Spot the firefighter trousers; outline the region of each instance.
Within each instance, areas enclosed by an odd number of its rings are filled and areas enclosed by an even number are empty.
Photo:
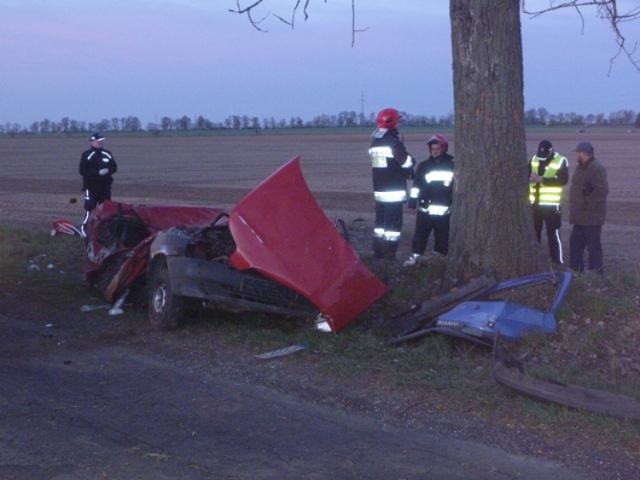
[[[418,210],[416,214],[416,223],[412,247],[412,253],[417,254],[423,254],[426,248],[429,237],[432,231],[434,232],[434,251],[443,255],[448,254],[450,215],[434,215]]]
[[[403,218],[403,206],[405,202],[381,202],[375,201],[375,218],[373,246],[374,257],[379,259],[384,258],[395,258],[398,248],[402,226]]]

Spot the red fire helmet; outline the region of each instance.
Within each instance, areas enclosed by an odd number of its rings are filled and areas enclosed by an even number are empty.
[[[430,150],[430,146],[435,143],[439,144],[442,147],[443,153],[447,153],[448,149],[448,141],[446,137],[444,135],[440,134],[436,134],[432,136],[427,140],[427,146]]]
[[[392,129],[397,128],[400,118],[400,114],[397,109],[391,108],[385,108],[378,113],[377,120],[377,126],[380,128],[385,128]]]

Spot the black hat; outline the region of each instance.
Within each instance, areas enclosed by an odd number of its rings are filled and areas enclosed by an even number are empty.
[[[580,142],[573,151],[578,152],[585,152],[590,154],[593,155],[594,151],[594,149],[591,143],[589,142]]]
[[[101,141],[105,139],[105,138],[101,133],[97,132],[95,132],[90,138],[89,140],[92,141]]]
[[[547,158],[550,154],[553,148],[552,143],[548,140],[542,140],[539,144],[537,153],[536,155],[540,158]]]

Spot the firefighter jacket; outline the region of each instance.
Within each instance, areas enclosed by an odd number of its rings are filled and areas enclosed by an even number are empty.
[[[441,154],[438,158],[430,157],[419,164],[417,168],[413,185],[410,192],[409,208],[417,208],[424,213],[437,216],[447,215],[451,213],[451,208],[453,193],[454,166],[453,157],[446,153]]]
[[[369,152],[370,159],[372,164],[373,186],[375,201],[384,203],[405,202],[407,198],[407,179],[412,178],[415,161],[408,153],[398,134],[396,129],[378,128],[372,136],[373,140]]]
[[[83,183],[82,190],[101,191],[106,187],[110,186],[113,181],[112,174],[117,173],[117,165],[111,152],[105,149],[93,148],[84,152],[81,156],[79,167],[79,172],[83,179]],[[109,172],[101,175],[100,171],[106,168]]]
[[[567,159],[556,152],[552,158],[541,158],[536,155],[533,156],[529,164],[529,174],[534,173],[543,177],[541,183],[530,182],[530,201],[532,205],[549,206],[559,206],[562,199],[563,186],[568,183],[569,176]]]
[[[607,173],[605,167],[600,164],[595,158],[592,158],[584,164],[579,163],[572,178],[569,193],[569,207],[570,209],[569,220],[572,225],[588,226],[604,225],[606,216],[606,200],[608,193]]]

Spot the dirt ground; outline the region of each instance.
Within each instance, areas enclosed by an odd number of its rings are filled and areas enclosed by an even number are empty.
[[[131,318],[108,321],[89,315],[80,325],[77,318],[59,316],[50,309],[47,316],[50,327],[22,318],[23,311],[14,318],[0,314],[3,335],[0,339],[0,426],[0,478],[7,480],[214,479],[386,479],[390,478],[460,480],[471,478],[487,480],[556,478],[578,480],[586,477],[556,462],[527,455],[509,453],[500,448],[441,434],[430,430],[405,428],[359,412],[347,411],[326,402],[328,393],[312,392],[321,382],[311,382],[288,360],[257,364],[252,355],[221,346],[204,329],[182,331],[177,336],[161,335]],[[278,368],[288,373],[290,391],[265,385],[265,380],[273,380]],[[198,347],[191,352],[184,345]]]
[[[160,471],[168,478],[207,478],[224,464],[207,463],[207,446],[198,438],[181,438],[175,449],[159,450],[153,430],[145,431],[143,417],[170,415],[151,400],[132,407],[121,397],[116,398],[121,409],[132,409],[134,424],[97,421],[98,427],[122,449],[109,449],[85,429],[93,413],[109,408],[92,391],[87,379],[97,375],[101,385],[118,385],[118,372],[138,369],[160,377],[164,368],[177,368],[187,379],[196,414],[207,408],[203,399],[225,383],[254,385],[284,392],[307,404],[317,404],[376,419],[387,429],[398,426],[424,429],[440,438],[468,439],[519,454],[558,461],[581,473],[577,478],[630,478],[640,474],[631,457],[588,450],[520,430],[514,418],[512,431],[487,426],[481,419],[457,419],[446,415],[446,406],[422,405],[422,398],[406,398],[393,392],[378,390],[374,370],[359,382],[346,382],[323,377],[310,362],[297,363],[294,356],[282,363],[255,365],[252,352],[221,344],[205,323],[168,335],[154,333],[141,317],[108,323],[101,317],[78,316],[78,305],[49,310],[34,297],[31,306],[16,292],[0,293],[0,321],[12,327],[1,350],[11,370],[24,369],[29,352],[40,352],[28,366],[33,375],[13,384],[0,398],[0,406],[32,389],[55,398],[55,388],[37,387],[39,367],[51,372],[67,368],[81,379],[78,392],[65,384],[67,395],[88,395],[86,408],[77,417],[66,411],[63,402],[47,408],[45,401],[34,401],[17,413],[36,422],[43,420],[54,434],[57,421],[71,432],[67,448],[90,452],[96,462],[87,462],[69,478],[99,478],[99,454],[131,454],[130,470],[111,470],[113,478],[147,478],[139,472],[149,471],[151,461],[164,464]],[[300,154],[306,180],[328,216],[341,216],[356,230],[359,253],[367,253],[373,211],[370,171],[365,152],[370,141],[366,135],[261,135],[177,138],[108,138],[105,146],[114,152],[120,171],[115,175],[114,200],[136,202],[202,204],[230,208],[248,191],[293,155]],[[79,221],[83,214],[77,163],[87,140],[76,138],[1,138],[0,143],[0,225],[48,231],[52,218],[66,217]],[[563,133],[534,134],[528,138],[528,150],[532,153],[541,137],[553,140],[556,150],[568,156],[572,171],[576,165],[571,150],[578,141],[589,140],[594,144],[597,156],[608,169],[610,189],[608,222],[602,233],[607,270],[639,267],[640,252],[636,247],[640,239],[640,171],[635,164],[640,146],[640,135],[621,132],[593,134]],[[375,478],[349,455],[334,471],[319,471],[315,478]],[[283,443],[277,449],[278,462],[258,462],[266,475],[303,458],[309,459],[309,452],[292,454],[297,446]],[[374,431],[310,409],[309,417],[297,416],[294,420],[302,424],[315,418],[372,436]],[[410,134],[404,137],[410,152],[418,159],[423,157],[425,135]],[[33,330],[43,334],[34,345],[17,353],[9,347],[15,339],[30,338]],[[400,253],[408,253],[414,218],[407,213]],[[519,475],[505,468],[486,472],[486,478],[538,478],[534,475]],[[37,453],[27,454],[18,442],[14,444],[15,461],[37,464]],[[361,437],[350,440],[359,443],[358,460],[366,463],[376,457]],[[407,459],[420,464],[420,448],[411,448],[397,459],[399,465]],[[316,465],[310,460],[290,466],[290,478]],[[6,470],[7,478],[32,478],[38,471]],[[450,455],[420,442],[426,455],[443,459]],[[470,478],[473,468],[465,463],[463,470],[450,472],[452,478]],[[229,461],[228,478],[252,478],[250,471],[234,471]],[[196,420],[176,417],[175,424],[165,424],[167,432]],[[150,381],[139,389],[160,392],[163,387]],[[406,469],[404,478],[420,478],[424,471]],[[570,472],[549,472],[541,477],[569,478]],[[251,458],[266,458],[268,452],[259,449],[250,451]],[[167,396],[164,400],[179,409],[181,399]],[[48,321],[56,325],[56,330],[39,332]],[[43,366],[42,361],[54,358],[57,367]],[[302,441],[301,452],[318,446]],[[262,429],[276,431],[283,426],[265,424]],[[569,228],[565,222],[563,237],[566,250]],[[114,346],[127,351],[115,350],[115,357],[104,357]],[[18,436],[19,423],[11,423],[11,433]],[[339,443],[349,449],[349,438],[343,436]],[[341,434],[326,430],[328,440]],[[195,456],[182,455],[194,446]],[[172,456],[180,460],[177,464],[165,461]],[[219,377],[209,376],[213,365]],[[241,459],[243,455],[234,449],[231,453]],[[252,398],[267,398],[253,391]],[[204,426],[215,430],[213,421]],[[232,398],[243,395],[234,391]]]

